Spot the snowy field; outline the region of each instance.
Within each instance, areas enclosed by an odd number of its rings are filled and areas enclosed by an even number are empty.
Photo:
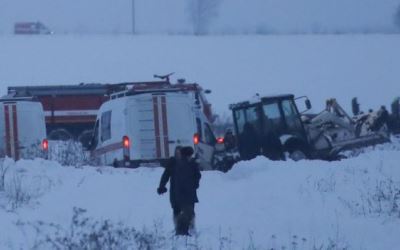
[[[70,246],[86,237],[93,237],[94,232],[118,234],[121,242],[146,242],[155,248],[164,249],[188,248],[199,249],[400,249],[400,143],[397,138],[394,143],[368,150],[356,157],[338,162],[307,161],[295,162],[272,162],[261,157],[249,162],[238,163],[230,173],[204,172],[199,193],[200,202],[197,207],[197,232],[189,239],[173,239],[173,223],[167,195],[160,197],[155,193],[163,169],[140,168],[135,170],[87,167],[63,167],[55,162],[41,160],[12,162],[8,159],[0,164],[0,181],[6,168],[4,187],[0,186],[0,249],[57,249],[56,245]],[[154,73],[176,72],[176,78],[183,77],[190,81],[197,81],[214,92],[208,97],[219,114],[228,114],[228,104],[246,99],[257,93],[268,95],[280,93],[291,93],[310,96],[316,112],[322,109],[327,98],[336,97],[348,111],[351,97],[358,96],[363,109],[390,103],[393,98],[400,95],[400,35],[332,35],[318,36],[301,36],[227,36],[205,37],[179,36],[20,36],[0,36],[0,95],[6,94],[6,86],[37,84],[76,84],[82,82],[117,82],[151,80]],[[132,228],[136,229],[136,239],[131,241]]]
[[[176,78],[180,77],[201,83],[203,87],[213,89],[210,99],[219,114],[228,113],[228,104],[250,98],[256,93],[264,95],[287,93],[309,96],[316,112],[321,110],[327,98],[336,97],[345,108],[349,110],[351,97],[358,96],[364,110],[371,108],[377,109],[382,103],[388,105],[395,97],[400,95],[399,81],[400,77],[400,35],[353,35],[253,36],[210,36],[204,37],[182,36],[54,36],[0,36],[0,93],[4,94],[7,86],[13,85],[46,84],[71,84],[96,82],[100,83],[151,80],[154,73],[162,74],[176,71]]]
[[[398,250],[400,243],[400,167],[400,142],[397,138],[394,143],[380,146],[356,157],[338,162],[307,161],[295,162],[272,162],[262,157],[235,165],[232,171],[226,174],[218,172],[203,172],[199,194],[200,202],[197,207],[197,233],[189,239],[177,239],[173,237],[173,222],[167,194],[161,197],[155,193],[163,169],[142,168],[133,170],[104,167],[62,167],[58,163],[41,160],[15,162],[7,160],[0,166],[9,168],[5,176],[5,191],[0,191],[0,249],[28,249],[45,240],[65,237],[72,240],[66,242],[79,242],[79,228],[89,233],[95,221],[110,220],[110,224],[118,225],[119,221],[125,226],[143,230],[154,237],[158,243],[152,246],[161,249],[374,249]],[[74,208],[84,209],[82,221],[90,219],[81,225],[75,216],[75,226],[70,227]],[[40,249],[56,249],[54,245],[36,245]],[[59,235],[54,234],[58,226]]]

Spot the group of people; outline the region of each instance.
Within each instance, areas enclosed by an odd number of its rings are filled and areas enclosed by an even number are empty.
[[[199,187],[201,176],[199,166],[195,158],[193,158],[194,151],[192,147],[176,147],[174,157],[170,158],[161,177],[160,183],[157,192],[160,196],[169,190],[165,187],[169,181],[170,185],[169,191],[170,195],[170,201],[173,212],[173,218],[175,225],[176,235],[189,235],[190,230],[194,227],[195,210],[195,205],[198,201],[197,190]]]

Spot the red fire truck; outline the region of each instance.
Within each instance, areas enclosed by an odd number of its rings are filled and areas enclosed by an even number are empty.
[[[162,78],[162,81],[142,82],[132,82],[112,84],[97,84],[99,83],[71,85],[27,86],[8,87],[8,93],[7,98],[28,97],[33,97],[42,103],[45,113],[47,135],[50,140],[64,140],[73,139],[78,140],[85,144],[90,140],[96,119],[97,111],[103,103],[111,98],[115,98],[115,94],[119,92],[130,91],[175,91],[178,89],[195,93],[196,99],[201,106],[207,118],[212,122],[214,119],[211,109],[211,105],[206,99],[205,94],[211,92],[208,90],[203,90],[200,85],[193,83],[185,83],[184,80],[180,80],[175,84],[171,84],[168,78]]]

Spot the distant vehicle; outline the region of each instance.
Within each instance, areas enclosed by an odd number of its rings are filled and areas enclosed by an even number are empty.
[[[203,169],[213,169],[213,159],[216,148],[217,141],[213,133],[211,121],[205,111],[210,107],[205,107],[206,103],[202,101],[205,97],[197,84],[182,84],[175,84],[161,85],[159,89],[145,87],[141,88],[137,87],[130,90],[113,94],[110,101],[104,103],[100,108],[95,126],[92,145],[94,158],[102,165],[112,165],[116,167],[137,167],[142,164],[157,162],[163,164],[173,155],[177,146],[193,146]]]
[[[46,132],[44,114],[41,103],[27,100],[0,99],[0,116],[2,121],[0,124],[0,157],[4,157],[6,156],[18,160],[24,158],[29,158],[40,157],[47,158],[48,144],[46,137]]]
[[[373,112],[351,118],[334,99],[327,100],[325,109],[320,114],[307,116],[300,112],[297,107],[294,95],[285,95],[261,97],[257,96],[252,100],[230,105],[233,115],[234,124],[238,142],[238,148],[242,159],[251,159],[258,155],[264,155],[274,160],[280,160],[288,157],[294,160],[309,159],[337,160],[341,158],[341,152],[367,146],[390,141],[389,133],[386,125],[381,121],[380,112]],[[305,103],[308,111],[311,107],[311,102],[306,98]]]
[[[14,24],[14,34],[23,35],[48,35],[53,34],[53,32],[41,22],[19,22]]]

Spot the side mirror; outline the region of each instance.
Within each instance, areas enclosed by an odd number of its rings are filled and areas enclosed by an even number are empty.
[[[308,99],[305,100],[305,105],[308,110],[310,110],[312,107],[311,101]]]
[[[355,96],[352,100],[352,111],[354,115],[355,116],[360,114],[360,104],[359,104],[357,99]]]
[[[203,92],[206,94],[211,94],[213,92],[209,89],[207,89]]]

